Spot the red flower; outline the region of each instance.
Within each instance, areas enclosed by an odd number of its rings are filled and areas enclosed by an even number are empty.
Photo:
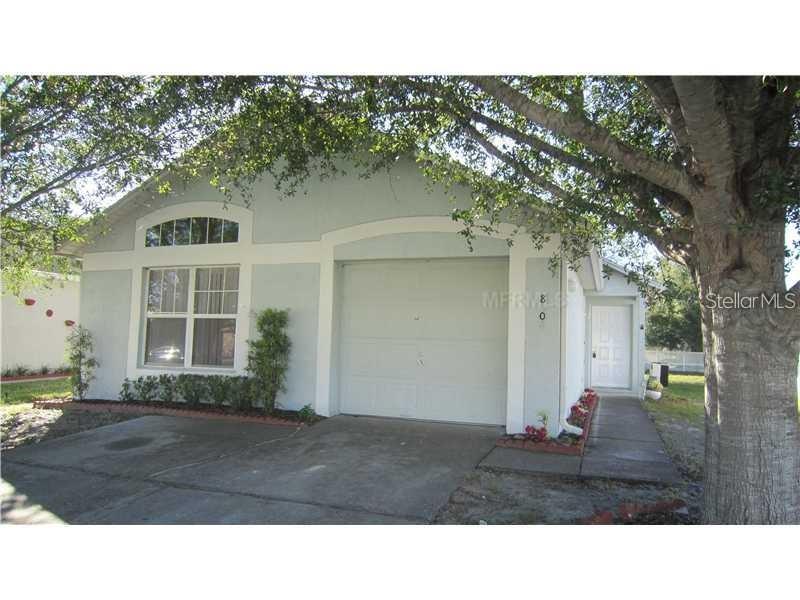
[[[24,301],[25,305],[30,306],[34,305],[36,301],[35,299],[29,298],[25,298]]]
[[[47,309],[46,312],[46,316],[48,317],[52,317],[53,315],[53,310],[51,309]]]
[[[72,320],[65,320],[64,322],[66,326],[70,327],[74,325],[76,321]]]

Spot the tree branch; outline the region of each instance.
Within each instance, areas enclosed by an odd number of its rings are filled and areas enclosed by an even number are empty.
[[[504,82],[494,77],[471,77],[467,79],[487,94],[513,111],[524,116],[530,121],[548,129],[558,135],[569,137],[593,151],[617,162],[625,169],[650,181],[655,184],[685,196],[690,196],[693,192],[692,183],[686,173],[670,165],[647,156],[635,150],[616,138],[605,129],[575,114],[555,110],[534,102],[528,97]]]
[[[681,109],[677,94],[670,78],[663,76],[654,77],[647,76],[641,78],[651,95],[655,105],[667,124],[678,147],[684,157],[689,158],[691,147],[685,121]]]
[[[723,106],[720,84],[715,78],[681,76],[671,78],[681,106],[692,151],[702,175],[706,180],[719,178],[721,182],[730,177],[736,166],[737,159],[730,125]]]
[[[531,170],[528,166],[508,155],[487,139],[473,126],[468,121],[462,121],[461,125],[465,132],[483,148],[486,152],[519,172],[534,185],[546,191],[555,197],[567,198],[568,194],[564,190],[547,179],[538,175]]]

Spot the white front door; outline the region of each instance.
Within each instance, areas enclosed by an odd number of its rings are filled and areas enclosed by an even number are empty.
[[[341,282],[340,345],[340,399],[342,413],[486,424],[505,424],[507,360],[507,306],[488,305],[483,295],[508,290],[508,259],[471,258],[467,259],[367,261],[343,264]]]
[[[630,388],[631,335],[632,315],[631,306],[593,306],[591,317],[591,385],[597,387]]]

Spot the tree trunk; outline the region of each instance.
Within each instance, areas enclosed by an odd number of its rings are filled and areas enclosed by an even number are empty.
[[[704,521],[709,523],[800,523],[800,428],[797,399],[798,349],[798,309],[762,306],[761,295],[779,294],[782,302],[786,301],[783,265],[783,220],[747,229],[715,225],[697,228],[697,265],[695,270],[702,306],[704,349],[706,360],[706,437],[704,490]],[[729,308],[721,307],[724,297],[736,298],[738,292],[738,305]],[[755,296],[759,299],[751,308],[747,299]]]

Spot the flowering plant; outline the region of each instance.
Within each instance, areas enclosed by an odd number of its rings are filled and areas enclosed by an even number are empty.
[[[538,428],[531,425],[527,425],[525,429],[526,436],[535,442],[542,442],[548,440],[548,434],[547,430],[545,426],[539,427]]]

